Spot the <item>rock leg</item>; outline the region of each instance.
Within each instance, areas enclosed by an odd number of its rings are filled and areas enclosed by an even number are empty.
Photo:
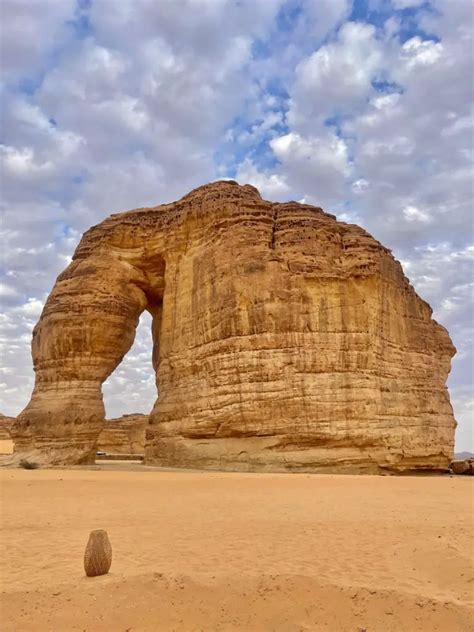
[[[31,401],[19,416],[12,430],[16,458],[29,458],[50,464],[71,463],[88,463],[94,461],[97,438],[102,428],[105,414],[101,389],[102,384],[118,365],[133,343],[139,317],[148,302],[141,287],[144,274],[109,251],[76,260],[60,275],[44,308],[42,316],[33,333],[32,351],[36,381]]]

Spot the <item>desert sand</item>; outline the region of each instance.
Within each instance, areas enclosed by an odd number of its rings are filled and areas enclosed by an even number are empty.
[[[309,631],[394,632],[423,630],[449,632],[473,630],[473,480],[466,477],[394,477],[291,474],[246,474],[170,471],[124,463],[92,469],[1,470],[1,625],[3,632],[131,631]],[[85,578],[82,558],[91,529],[107,529],[114,552],[110,574],[96,578]]]

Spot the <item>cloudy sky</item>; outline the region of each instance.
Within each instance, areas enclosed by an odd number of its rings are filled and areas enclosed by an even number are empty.
[[[359,223],[392,250],[420,295],[433,306],[435,319],[447,327],[458,350],[449,381],[458,427],[456,448],[474,450],[471,415],[474,419],[473,380],[473,342],[472,98],[472,0],[0,0],[3,121],[0,150],[2,187],[1,258],[1,338],[0,412],[16,416],[28,401],[33,383],[30,353],[31,332],[57,275],[67,265],[83,231],[112,212],[171,201],[206,181],[229,177],[256,185],[264,197],[275,200],[297,199],[320,205],[342,219]],[[149,410],[155,397],[148,318],[143,315],[133,349],[104,387],[107,416]]]

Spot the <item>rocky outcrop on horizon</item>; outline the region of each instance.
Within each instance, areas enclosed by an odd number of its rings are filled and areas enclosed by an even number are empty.
[[[149,420],[148,415],[140,414],[128,414],[118,418],[106,420],[103,429],[99,435],[97,449],[110,454],[130,454],[143,455],[145,451],[145,435]]]
[[[474,475],[474,458],[457,459],[455,458],[450,464],[450,469],[454,474],[459,475]]]
[[[49,464],[92,462],[105,417],[101,386],[131,347],[140,314],[147,309],[153,317],[153,360],[159,393],[147,430],[145,461],[166,466],[233,470],[370,472],[428,470],[446,470],[452,457],[455,425],[446,382],[455,350],[446,330],[432,319],[431,307],[417,296],[391,252],[358,226],[341,222],[319,208],[295,202],[275,203],[263,200],[255,187],[223,180],[200,187],[174,203],[116,214],[85,232],[70,265],[59,276],[33,332],[32,350],[37,381],[31,400],[12,428],[18,455],[29,454]]]
[[[0,440],[11,440],[11,429],[16,418],[12,417],[6,416],[0,413]]]

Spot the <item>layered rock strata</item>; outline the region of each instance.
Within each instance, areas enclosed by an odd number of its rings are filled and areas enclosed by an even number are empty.
[[[153,317],[153,361],[159,393],[146,434],[146,462],[169,466],[235,470],[376,472],[446,469],[452,456],[455,423],[446,385],[454,348],[445,329],[432,320],[430,306],[418,297],[391,252],[358,226],[342,223],[319,208],[294,202],[274,203],[262,199],[254,186],[218,181],[195,190],[177,202],[113,215],[84,234],[71,263],[57,280],[33,334],[32,350],[37,382],[30,402],[12,429],[18,453],[34,452],[37,460],[50,463],[92,462],[105,416],[100,386],[131,348],[140,314],[147,309]]]
[[[111,454],[130,454],[143,455],[145,451],[145,435],[149,420],[148,415],[138,414],[130,414],[114,419],[106,420],[104,427],[99,435],[98,442],[98,450]]]
[[[0,413],[0,440],[11,440],[11,429],[16,418],[12,417],[6,416]]]
[[[454,474],[461,475],[474,475],[474,461],[473,457],[468,459],[461,460],[457,459],[453,460],[450,464],[450,469]]]

